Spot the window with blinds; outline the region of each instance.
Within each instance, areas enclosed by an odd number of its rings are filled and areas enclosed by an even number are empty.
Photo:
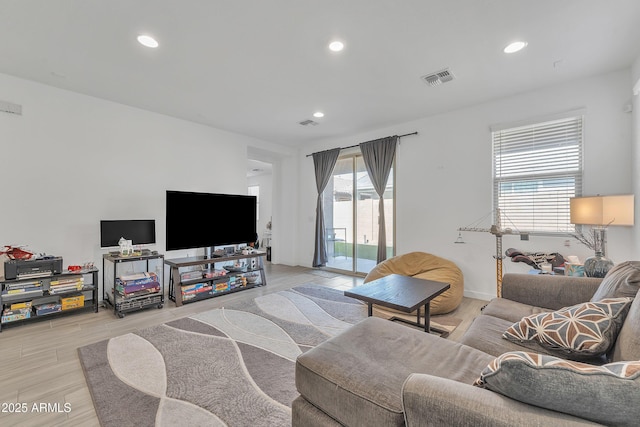
[[[497,130],[492,131],[494,167],[494,209],[499,209],[502,227],[535,233],[565,233],[574,231],[574,226],[570,223],[569,198],[582,196],[583,117],[580,115],[529,125]]]

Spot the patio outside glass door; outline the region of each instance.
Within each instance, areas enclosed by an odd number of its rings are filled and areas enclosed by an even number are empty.
[[[323,194],[325,219],[325,231],[328,259],[327,267],[352,272],[366,274],[376,265],[376,260],[378,237],[378,196],[369,178],[361,155],[351,155],[338,159],[332,177]],[[394,255],[394,182],[392,169],[385,193],[385,210],[387,257]]]

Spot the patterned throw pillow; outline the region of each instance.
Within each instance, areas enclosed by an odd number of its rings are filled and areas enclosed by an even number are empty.
[[[522,402],[544,408],[573,415],[582,418],[608,425],[625,426],[636,426],[640,417],[640,375],[640,361],[620,362],[597,366],[579,362],[569,361],[552,356],[526,352],[508,352],[493,360],[482,372],[480,377],[473,385],[493,391]]]
[[[596,302],[588,302],[568,307],[552,312],[547,312],[531,315],[514,324],[503,333],[503,338],[518,343],[535,342],[549,351],[571,359],[586,360],[597,358],[605,354],[613,345],[624,320],[629,309],[632,297],[606,299]]]
[[[640,261],[626,261],[615,266],[609,271],[603,279],[599,287],[591,299],[591,301],[598,301],[606,298],[635,297],[640,287]]]

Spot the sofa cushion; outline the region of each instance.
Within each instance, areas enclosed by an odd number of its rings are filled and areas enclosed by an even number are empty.
[[[317,427],[343,427],[343,426],[307,401],[302,396],[298,396],[292,403],[292,426]]]
[[[518,302],[503,298],[493,298],[482,310],[482,314],[504,319],[513,323],[519,321],[523,317],[550,311],[547,309]]]
[[[508,273],[503,276],[502,287],[502,298],[533,306],[543,307],[550,311],[584,302],[590,300],[602,282],[603,278],[578,277],[555,275],[523,274]]]
[[[370,317],[299,356],[296,363],[296,387],[300,394],[310,403],[343,425],[392,426],[405,425],[401,400],[403,383],[411,373],[424,373],[470,384],[484,367],[492,360],[492,356],[452,341],[383,319]]]
[[[474,384],[488,389],[519,401],[540,407],[562,412],[609,425],[624,426],[635,426],[640,418],[640,405],[636,405],[640,398],[640,361],[620,362],[599,366],[578,362],[564,360],[553,356],[524,352],[510,352],[502,355],[490,363],[482,372],[480,377]]]
[[[544,353],[550,353],[545,348],[536,343],[524,342],[512,342],[504,339],[502,336],[505,330],[511,326],[514,322],[487,315],[480,315],[475,318],[459,342],[496,357],[506,352],[529,350]]]
[[[590,301],[598,301],[606,298],[633,297],[637,294],[640,286],[640,261],[627,261],[614,266],[606,275]]]
[[[640,360],[640,290],[629,309],[629,310],[610,355],[611,361]]]
[[[513,342],[536,342],[554,353],[558,353],[563,357],[579,360],[587,360],[603,356],[613,346],[633,299],[625,296],[625,298],[611,298],[596,302],[587,302],[551,312],[542,313],[525,317],[520,321],[514,324],[504,332],[503,337]]]

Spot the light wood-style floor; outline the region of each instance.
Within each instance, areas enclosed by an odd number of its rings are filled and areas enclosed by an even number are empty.
[[[178,307],[168,299],[163,309],[152,308],[127,314],[125,318],[119,320],[110,309],[100,308],[99,313],[84,313],[4,328],[0,335],[0,426],[99,426],[98,421],[77,354],[77,348],[140,329],[167,322],[239,301],[282,290],[305,283],[314,283],[344,290],[362,283],[363,279],[321,270],[266,264],[267,286],[261,287]],[[447,339],[458,340],[486,302],[465,297],[460,307],[451,315],[463,319],[462,323]],[[17,403],[27,403],[27,413],[11,413]],[[33,404],[50,404],[48,411],[33,411]],[[70,404],[70,412],[64,412],[64,403]],[[55,411],[55,403],[60,407],[60,412]]]

